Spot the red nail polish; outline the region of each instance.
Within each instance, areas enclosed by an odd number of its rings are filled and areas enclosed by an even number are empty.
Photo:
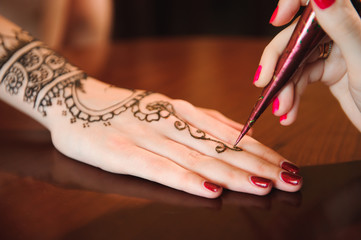
[[[285,163],[284,161],[281,165],[282,169],[283,169],[289,172],[296,174],[299,172],[299,168],[293,164],[290,163],[285,161]]]
[[[213,192],[218,192],[221,188],[221,187],[215,184],[205,181],[204,183],[204,187]]]
[[[321,9],[325,9],[329,7],[335,3],[335,0],[314,0],[314,1],[319,8]]]
[[[272,23],[276,17],[277,16],[278,10],[279,7],[277,6],[272,15],[270,19],[269,23]]]
[[[277,98],[275,98],[274,102],[273,100],[272,110],[273,114],[279,109],[279,99]]]
[[[263,66],[259,65],[255,74],[253,82],[254,83],[258,80],[262,69],[262,67]]]
[[[251,176],[250,179],[253,184],[257,186],[262,188],[266,188],[271,184],[271,180],[261,177],[253,176]]]
[[[281,175],[281,179],[285,182],[292,185],[297,185],[301,182],[302,178],[301,176],[288,172],[282,172]]]
[[[280,117],[280,122],[282,122],[282,121],[287,119],[287,114],[285,114]]]

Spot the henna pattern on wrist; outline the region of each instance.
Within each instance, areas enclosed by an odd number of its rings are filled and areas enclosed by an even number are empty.
[[[82,102],[78,92],[84,92],[83,85],[88,79],[87,75],[76,67],[67,62],[64,58],[60,56],[48,48],[41,42],[34,39],[26,31],[14,32],[14,36],[5,36],[0,34],[0,86],[3,85],[8,93],[12,95],[21,96],[23,101],[29,104],[41,114],[45,117],[47,114],[47,108],[52,106],[54,102],[59,106],[65,108],[61,112],[61,116],[68,117],[71,124],[80,123],[83,128],[89,128],[93,122],[100,122],[106,127],[111,125],[110,120],[129,109],[138,120],[148,122],[159,121],[173,115],[177,120],[174,123],[174,127],[180,131],[187,130],[192,138],[214,142],[218,145],[215,148],[216,152],[221,153],[228,149],[236,151],[242,151],[242,148],[230,146],[210,137],[202,130],[192,128],[188,123],[177,116],[173,106],[169,102],[163,101],[158,101],[150,103],[146,107],[147,112],[142,111],[139,103],[153,92],[130,90],[128,96],[116,103],[103,109],[93,109]],[[108,88],[114,88],[110,84]]]

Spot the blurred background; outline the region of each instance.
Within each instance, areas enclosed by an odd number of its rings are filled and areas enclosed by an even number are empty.
[[[213,0],[75,0],[0,0],[0,14],[12,21],[37,38],[41,40],[90,74],[97,77],[101,77],[100,73],[109,55],[109,43],[120,42],[136,42],[149,40],[176,39],[181,40],[190,39],[241,38],[258,39],[263,38],[267,43],[283,28],[272,26],[269,21],[278,4],[278,0],[229,0],[225,1]],[[256,53],[258,58],[261,53]],[[126,54],[123,50],[120,54]],[[215,50],[212,46],[210,50]]]
[[[33,34],[52,45],[58,46],[62,42],[75,42],[73,38],[78,37],[82,34],[89,34],[90,31],[94,34],[103,34],[114,40],[147,37],[154,37],[208,35],[247,36],[272,36],[281,30],[272,26],[268,22],[278,2],[277,0],[229,0],[225,1],[213,0],[97,0],[0,0],[0,14],[8,18]],[[99,27],[103,30],[90,30]]]
[[[278,0],[229,0],[225,1],[217,0],[199,0],[195,1],[191,0],[122,0],[118,1],[114,1],[114,29],[113,36],[115,39],[122,38],[129,38],[149,36],[166,36],[213,35],[245,35],[256,36],[273,35],[279,30],[268,23],[271,16],[278,3]]]

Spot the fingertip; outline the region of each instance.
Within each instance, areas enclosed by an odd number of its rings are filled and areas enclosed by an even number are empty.
[[[279,8],[278,4],[277,6],[273,12],[269,21],[270,24],[273,24],[277,16]]]
[[[303,177],[297,174],[292,173],[284,170],[280,170],[278,178],[279,179],[275,180],[275,188],[276,188],[283,191],[290,192],[296,192],[300,190],[303,184]]]
[[[297,117],[300,100],[299,94],[295,96],[292,101],[292,105],[290,105],[290,107],[285,106],[287,107],[284,109],[287,109],[285,112],[279,113],[282,114],[279,119],[281,125],[286,126],[288,126],[295,122]],[[282,104],[284,102],[283,100]]]
[[[279,117],[283,116],[281,120],[285,120],[288,116],[284,114],[287,114],[294,106],[294,86],[293,82],[291,82],[286,84],[275,99],[274,99],[272,107],[272,111],[274,115]]]
[[[328,8],[335,3],[335,0],[314,0],[314,2],[318,8],[322,9],[323,10]]]
[[[279,117],[279,121],[282,126],[288,126],[294,123],[296,119],[296,116],[295,116],[289,112],[285,114],[284,114]]]
[[[221,185],[215,184],[213,183],[205,180],[202,184],[203,185],[204,193],[205,193],[204,197],[211,198],[215,198],[219,197],[222,193],[223,191],[223,187],[219,186]]]
[[[271,80],[272,72],[270,71],[269,66],[263,67],[262,65],[258,65],[261,66],[257,68],[254,79],[253,84],[254,86],[258,88],[262,88],[266,86],[270,81]]]
[[[258,189],[254,192],[252,194],[259,196],[265,196],[269,194],[272,190],[272,186],[264,189]]]
[[[261,196],[265,196],[269,194],[272,190],[272,187],[267,188],[265,191],[259,193],[258,195]]]
[[[268,63],[268,65],[264,66],[260,64],[257,69],[254,76],[253,82],[254,86],[259,87],[265,87],[270,81],[272,77],[273,72],[273,63],[271,67]],[[271,56],[266,56],[262,58],[268,58]],[[264,60],[265,59],[260,60],[263,62]]]
[[[303,180],[302,176],[286,171],[282,171],[281,173],[280,171],[280,178],[282,182],[286,184],[285,186],[285,190],[290,192],[294,192],[299,191],[303,184]]]
[[[287,24],[289,22],[294,18],[301,6],[301,5],[305,5],[305,1],[304,0],[296,1],[286,1],[280,0],[270,19],[269,23],[277,27]]]
[[[259,79],[262,69],[262,65],[259,65],[255,73],[253,81],[253,84],[257,84],[256,83]]]
[[[272,105],[272,113],[274,114],[278,111],[279,107],[280,102],[279,104],[279,99],[280,98],[276,97],[273,102]]]
[[[299,167],[292,163],[288,161],[283,161],[280,163],[280,167],[285,170],[292,173],[297,174],[298,174],[300,170]]]
[[[285,114],[284,114],[279,117],[279,121],[281,125],[287,125],[287,121],[288,115],[287,113]]]
[[[285,47],[293,30],[294,26],[290,26],[290,27],[285,29],[274,38],[265,48],[262,54],[260,61],[259,66],[256,71],[253,83],[256,87],[265,87],[272,79],[277,62]]]
[[[250,176],[249,179],[254,188],[254,190],[253,194],[255,194],[261,196],[267,195],[272,189],[273,185],[272,181],[269,179],[257,176]]]

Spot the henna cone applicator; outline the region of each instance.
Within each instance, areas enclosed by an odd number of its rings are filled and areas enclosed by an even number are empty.
[[[296,26],[286,47],[278,60],[273,77],[269,84],[264,88],[239,136],[234,146],[236,146],[243,137],[249,130],[260,116],[265,110],[285,84],[292,79],[297,70],[305,61],[317,47],[326,34],[321,28],[317,22],[315,16],[315,14],[310,3],[305,8]]]

